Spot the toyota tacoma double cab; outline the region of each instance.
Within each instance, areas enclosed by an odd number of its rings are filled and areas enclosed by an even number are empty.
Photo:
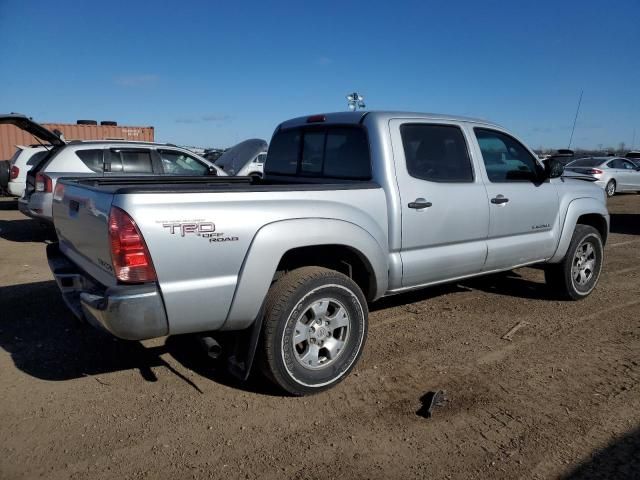
[[[501,126],[483,120],[431,114],[363,111],[312,115],[285,121],[276,128],[269,147],[264,178],[80,178],[59,180],[54,192],[53,215],[59,243],[47,246],[50,265],[67,305],[79,316],[123,339],[139,339],[191,333],[215,340],[216,332],[234,332],[235,345],[227,351],[230,370],[245,377],[255,362],[278,385],[293,395],[311,394],[332,387],[346,377],[360,358],[367,336],[368,304],[380,298],[438,284],[539,263],[544,268],[546,279],[556,295],[575,300],[588,296],[597,284],[603,264],[603,247],[608,235],[609,219],[603,190],[589,182],[562,177],[562,167],[556,163],[540,164],[533,152]]]

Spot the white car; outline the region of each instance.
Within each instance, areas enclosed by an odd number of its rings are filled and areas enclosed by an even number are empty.
[[[25,191],[27,172],[45,156],[51,147],[39,146],[24,146],[18,145],[16,151],[10,161],[10,175],[7,188],[11,196],[21,197]]]
[[[267,155],[268,146],[267,142],[261,139],[250,139],[239,143],[225,151],[215,162],[216,166],[221,169],[227,174],[233,176],[247,176],[261,178],[263,177],[264,165]]]

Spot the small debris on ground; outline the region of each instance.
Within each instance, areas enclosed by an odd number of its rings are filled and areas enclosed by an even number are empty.
[[[529,325],[529,323],[525,321],[520,321],[511,328],[508,332],[504,334],[501,338],[505,340],[512,341],[512,338],[515,333],[520,329],[525,326]]]

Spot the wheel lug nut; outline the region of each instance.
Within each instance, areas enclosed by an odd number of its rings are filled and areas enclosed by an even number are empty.
[[[313,327],[311,327],[310,330],[311,333],[315,333],[315,328]]]

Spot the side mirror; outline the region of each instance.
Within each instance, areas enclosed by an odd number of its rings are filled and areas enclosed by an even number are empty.
[[[208,175],[213,176],[217,176],[217,171],[215,167],[211,166],[209,166],[208,169]]]
[[[546,178],[557,178],[561,176],[564,172],[564,165],[556,158],[552,157],[543,161],[545,168],[544,174]]]

